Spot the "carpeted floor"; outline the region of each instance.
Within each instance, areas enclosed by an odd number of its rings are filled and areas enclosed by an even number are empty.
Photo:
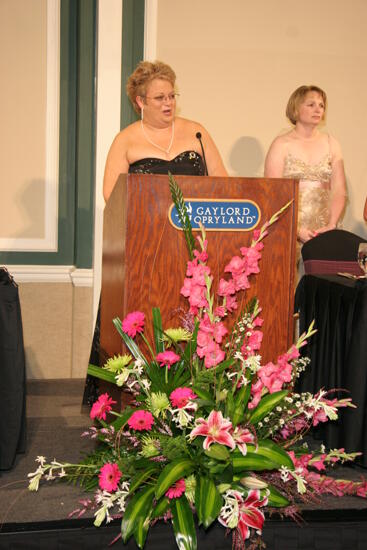
[[[35,458],[39,455],[43,455],[50,460],[54,458],[64,461],[73,462],[78,461],[82,453],[93,449],[93,442],[86,438],[82,438],[81,434],[90,424],[88,411],[81,412],[81,398],[84,386],[84,380],[59,380],[55,381],[28,381],[27,394],[27,449],[25,454],[18,455],[13,468],[9,471],[0,471],[0,526],[5,523],[34,522],[65,519],[71,511],[77,508],[78,500],[86,495],[79,488],[65,483],[47,483],[40,486],[39,492],[31,492],[27,489],[28,485],[27,474],[37,469]]]

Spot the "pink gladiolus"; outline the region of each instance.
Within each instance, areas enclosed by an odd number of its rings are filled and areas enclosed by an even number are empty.
[[[245,261],[244,259],[239,257],[240,256],[234,256],[230,261],[225,267],[224,271],[226,272],[230,272],[231,273],[234,278],[236,276],[234,275],[239,275],[244,272],[246,265]]]
[[[224,419],[220,411],[211,411],[207,421],[206,419],[200,418],[196,420],[196,427],[190,432],[190,438],[192,439],[200,435],[205,437],[203,444],[204,449],[209,449],[210,445],[215,442],[229,447],[234,450],[236,444],[230,432],[232,428],[232,424],[228,419]]]
[[[165,366],[169,369],[174,364],[180,360],[180,356],[175,353],[171,351],[160,352],[156,357],[156,361],[160,364],[161,367]]]
[[[238,308],[238,305],[235,296],[226,296],[226,308],[230,313]]]
[[[196,398],[197,396],[190,388],[186,387],[181,387],[183,388],[178,388],[171,392],[170,397],[171,402],[173,407],[178,408],[183,408],[188,405],[189,401]]]
[[[222,318],[226,316],[226,308],[223,306],[218,306],[214,311],[214,316]]]
[[[237,446],[241,452],[245,456],[247,453],[247,443],[255,443],[255,438],[253,434],[249,429],[240,427],[238,425],[232,433],[232,436]]]
[[[117,463],[107,463],[101,467],[99,475],[99,487],[103,490],[105,490],[109,492],[113,492],[117,490],[119,481],[120,481],[122,474],[118,467]]]
[[[186,489],[185,480],[182,478],[177,481],[169,488],[165,494],[169,499],[178,498],[184,493]]]
[[[225,354],[218,344],[212,340],[207,343],[207,345],[202,347],[198,347],[197,352],[198,356],[202,358],[204,357],[204,364],[206,368],[210,368],[217,365],[224,360]]]
[[[134,338],[137,333],[141,333],[144,329],[145,317],[144,313],[140,312],[141,311],[137,311],[128,314],[125,318],[122,323],[122,329],[126,334],[132,338]]]
[[[258,375],[265,387],[267,387],[270,393],[273,393],[282,389],[283,384],[291,381],[292,377],[292,369],[291,365],[287,364],[281,367],[274,365],[271,361],[258,371]]]
[[[224,279],[220,279],[219,286],[217,293],[220,296],[227,296],[235,294],[236,290],[232,279],[228,281]]]
[[[248,404],[248,408],[251,409],[255,408],[257,406],[261,399],[262,393],[264,386],[260,378],[256,381],[257,382],[252,384],[251,389],[252,401]]]
[[[90,418],[93,419],[98,418],[96,419],[102,420],[100,419],[106,420],[106,414],[112,410],[112,405],[117,403],[110,396],[109,398],[108,392],[100,395],[98,399],[93,405],[90,414]]]
[[[319,458],[318,456],[318,460],[312,460],[310,463],[311,466],[315,468],[319,471],[325,470],[326,468],[324,462],[324,461],[327,456],[326,454],[322,454]]]
[[[233,281],[235,288],[236,291],[244,290],[250,288],[250,284],[247,276],[244,272],[242,274],[234,276],[233,277]]]
[[[147,430],[151,430],[154,420],[152,415],[149,411],[139,410],[133,413],[129,419],[128,422],[129,427],[137,431]]]
[[[269,500],[265,497],[260,501],[260,490],[250,490],[245,500],[243,498],[241,494],[237,491],[232,491],[232,493],[238,501],[239,511],[239,517],[237,527],[243,540],[250,538],[250,528],[254,528],[259,535],[261,533],[264,522],[264,514],[258,508],[266,505]],[[228,527],[225,519],[220,515],[218,518],[219,522],[226,527]]]

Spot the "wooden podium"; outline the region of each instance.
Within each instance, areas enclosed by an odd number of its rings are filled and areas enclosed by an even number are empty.
[[[155,305],[160,307],[164,328],[181,326],[180,317],[189,307],[188,300],[179,293],[184,280],[188,255],[183,232],[175,228],[168,219],[168,212],[172,202],[167,176],[130,174],[120,176],[105,208],[104,219],[101,309],[101,348],[103,356],[112,356],[122,351],[122,341],[112,323],[114,317],[124,318],[128,312],[139,310],[146,314],[146,336],[152,342],[151,310]],[[293,342],[293,314],[297,211],[298,207],[298,180],[227,177],[174,176],[185,198],[207,200],[246,199],[259,205],[260,217],[258,228],[289,201],[293,200],[292,204],[276,223],[269,228],[269,235],[265,237],[263,254],[260,263],[260,274],[250,276],[251,288],[245,292],[243,302],[238,298],[241,309],[249,298],[257,296],[263,309],[263,341],[261,352],[264,363],[271,360],[276,361],[279,354],[285,352]],[[252,231],[215,231],[207,231],[209,257],[208,264],[214,277],[213,290],[216,291],[220,278],[224,276],[224,268],[234,254],[241,256],[240,247],[250,245]],[[233,323],[236,317],[234,311],[229,322]]]

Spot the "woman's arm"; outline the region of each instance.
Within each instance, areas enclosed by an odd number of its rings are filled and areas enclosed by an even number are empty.
[[[103,195],[106,202],[107,202],[111,194],[119,176],[122,173],[128,173],[129,165],[127,158],[127,129],[119,133],[115,138],[111,146],[107,157],[104,174],[103,187]]]
[[[210,135],[205,128],[200,125],[198,125],[200,131],[202,135],[202,140],[205,156],[208,172],[208,176],[229,176],[224,166],[222,159],[218,150],[213,140]]]
[[[339,144],[335,139],[330,136],[330,142],[332,158],[331,196],[330,209],[330,216],[328,225],[324,227],[317,229],[317,233],[322,233],[332,229],[335,229],[344,209],[346,200],[346,186],[344,166],[341,149]]]
[[[279,178],[283,177],[285,156],[285,149],[282,137],[277,137],[272,143],[265,158],[264,176],[268,178]]]

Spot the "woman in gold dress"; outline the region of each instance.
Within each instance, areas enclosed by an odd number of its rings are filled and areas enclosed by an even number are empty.
[[[299,179],[299,204],[297,238],[299,243],[298,254],[303,243],[323,232],[336,228],[344,208],[346,197],[346,190],[343,160],[340,146],[336,139],[330,135],[320,131],[319,126],[325,119],[327,100],[326,93],[317,86],[301,86],[292,93],[287,105],[286,115],[295,128],[276,138],[270,146],[265,163],[265,176],[272,178],[286,177]]]

